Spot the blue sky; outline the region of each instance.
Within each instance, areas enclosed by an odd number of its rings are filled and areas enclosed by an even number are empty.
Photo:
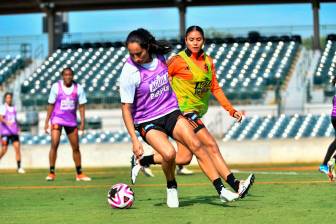
[[[204,28],[212,27],[217,28],[247,27],[291,26],[304,25],[312,25],[313,21],[311,4],[296,4],[294,5],[269,5],[255,6],[199,7],[191,7],[187,9],[187,26],[195,24],[202,26]],[[74,12],[69,14],[70,32],[80,33],[95,32],[128,31],[140,27],[144,27],[150,30],[178,30],[178,11],[174,8],[165,8],[161,9],[148,9],[126,10],[102,11]],[[42,33],[42,14],[30,14],[26,15],[18,15],[0,16],[0,36],[27,35],[38,35]],[[320,15],[320,24],[336,24],[336,3],[327,3],[321,4]],[[332,32],[336,33],[336,29]]]

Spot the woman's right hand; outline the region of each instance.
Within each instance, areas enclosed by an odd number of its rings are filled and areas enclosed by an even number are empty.
[[[141,143],[137,138],[136,140],[134,140],[132,144],[133,144],[133,152],[137,159],[139,159],[143,156],[144,152],[143,147]]]
[[[46,122],[44,128],[45,133],[48,134],[49,134],[49,122]]]

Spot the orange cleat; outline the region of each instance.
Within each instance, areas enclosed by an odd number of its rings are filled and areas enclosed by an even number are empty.
[[[49,173],[46,178],[47,181],[54,181],[56,177],[56,174],[54,173]]]
[[[83,174],[77,174],[76,177],[76,181],[91,181],[91,178],[82,173]]]

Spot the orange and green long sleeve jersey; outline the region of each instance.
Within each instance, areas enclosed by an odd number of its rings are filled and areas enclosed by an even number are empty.
[[[197,112],[201,117],[207,112],[208,108],[210,93],[212,93],[223,108],[227,110],[232,117],[236,110],[235,110],[219,85],[216,76],[215,67],[211,58],[204,53],[197,55],[192,55],[190,51],[186,50],[180,52],[175,56],[170,59],[167,63],[169,76],[171,77],[171,81],[172,87],[177,96],[180,109],[183,112]]]

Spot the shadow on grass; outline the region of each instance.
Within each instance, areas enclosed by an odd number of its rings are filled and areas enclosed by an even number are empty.
[[[179,207],[185,207],[192,206],[196,204],[206,204],[215,206],[226,207],[237,207],[232,203],[224,203],[220,201],[219,197],[215,196],[198,196],[196,197],[186,197],[180,198],[179,205]],[[153,205],[156,206],[166,206],[166,203],[157,203]]]

